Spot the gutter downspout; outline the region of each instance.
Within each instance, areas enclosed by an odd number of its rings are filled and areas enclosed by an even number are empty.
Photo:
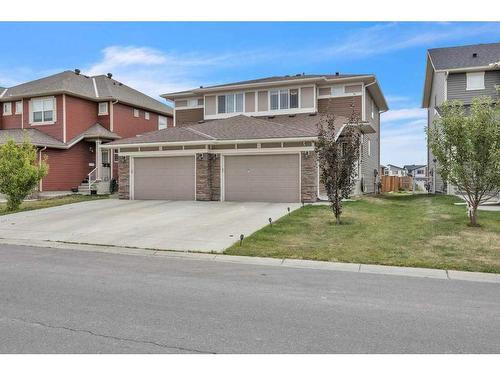
[[[41,166],[42,160],[42,152],[46,150],[47,148],[47,146],[44,146],[43,148],[39,150],[39,166]],[[43,190],[42,178],[41,180],[40,178],[39,187],[39,192],[42,192]]]

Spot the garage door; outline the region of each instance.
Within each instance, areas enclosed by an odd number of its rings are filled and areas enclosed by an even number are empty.
[[[299,157],[296,153],[292,155],[263,155],[241,156],[224,156],[224,179],[225,201],[252,201],[275,202],[300,202],[299,185]]]
[[[195,196],[195,160],[193,156],[182,157],[134,158],[134,199],[182,200],[194,200]]]

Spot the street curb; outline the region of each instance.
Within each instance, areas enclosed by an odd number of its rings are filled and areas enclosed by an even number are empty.
[[[114,254],[167,258],[173,258],[193,260],[268,266],[333,271],[412,277],[441,279],[442,280],[495,283],[500,284],[500,274],[461,271],[437,269],[392,266],[352,263],[347,263],[307,260],[295,259],[284,259],[242,256],[235,256],[222,254],[187,252],[108,246],[36,240],[20,240],[0,238],[0,244],[37,247],[67,250],[73,250]]]

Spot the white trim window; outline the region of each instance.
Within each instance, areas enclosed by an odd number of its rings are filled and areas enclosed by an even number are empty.
[[[167,127],[167,117],[158,115],[158,128],[159,130],[168,128]]]
[[[114,163],[118,163],[119,161],[119,153],[118,149],[114,149],[113,152],[113,161]]]
[[[108,115],[109,113],[109,109],[108,102],[100,102],[98,105],[98,115]]]
[[[485,74],[484,70],[483,72],[467,72],[466,75],[466,89],[467,91],[472,90],[481,90],[485,89],[484,78]]]
[[[5,102],[7,103],[3,103],[3,116],[12,115],[12,103],[10,102]]]
[[[140,112],[139,109],[134,108],[133,111],[133,115],[136,119],[137,118],[140,116]]]
[[[150,113],[149,112],[145,112],[145,118],[146,120],[150,120]]]
[[[234,93],[236,94],[217,95],[217,114],[232,113],[244,113],[244,102],[243,97],[244,99],[243,93]]]
[[[270,100],[269,107],[271,111],[281,110],[294,109],[299,107],[299,93],[298,89],[281,89],[277,90],[273,90],[269,91],[269,96]]]
[[[56,101],[54,97],[49,98],[41,98],[31,99],[30,104],[30,123],[35,125],[52,124],[56,122]]]
[[[15,104],[15,114],[18,115],[23,113],[23,102],[21,101],[16,101]]]

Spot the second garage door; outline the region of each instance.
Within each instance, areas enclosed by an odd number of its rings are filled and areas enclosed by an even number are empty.
[[[224,156],[224,179],[225,201],[251,201],[274,202],[300,202],[300,190],[299,155],[295,154],[290,155],[274,155]]]
[[[134,199],[180,200],[194,200],[195,196],[195,158],[192,156],[183,157],[162,157],[134,158]]]

